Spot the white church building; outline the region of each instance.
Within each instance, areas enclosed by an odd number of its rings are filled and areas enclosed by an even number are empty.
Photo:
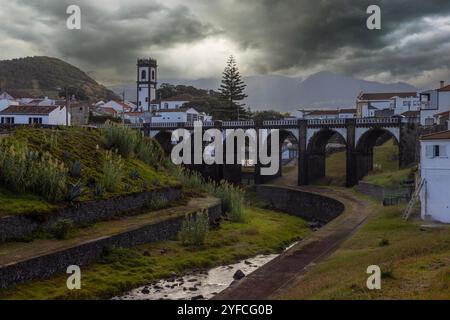
[[[424,182],[420,195],[421,203],[421,217],[425,220],[432,220],[450,224],[450,160],[449,156],[450,148],[450,130],[422,136],[421,141],[421,155],[420,172],[421,178]]]

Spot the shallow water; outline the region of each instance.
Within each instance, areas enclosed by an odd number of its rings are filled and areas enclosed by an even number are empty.
[[[220,292],[229,287],[234,280],[233,275],[240,269],[246,276],[272,260],[278,256],[277,253],[272,255],[261,255],[244,260],[238,263],[211,269],[209,271],[199,272],[180,277],[175,277],[171,279],[161,280],[153,284],[140,287],[129,292],[122,296],[113,298],[117,300],[159,300],[163,299],[172,300],[195,300],[210,299]]]

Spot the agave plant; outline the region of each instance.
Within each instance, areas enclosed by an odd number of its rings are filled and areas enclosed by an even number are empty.
[[[69,185],[68,192],[66,198],[67,201],[69,202],[73,202],[75,201],[82,196],[84,192],[83,189],[83,184],[80,179],[77,183]]]

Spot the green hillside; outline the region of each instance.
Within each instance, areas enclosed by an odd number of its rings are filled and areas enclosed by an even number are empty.
[[[103,131],[61,127],[53,130],[33,128],[25,128],[17,129],[10,135],[0,139],[0,203],[0,216],[15,214],[38,213],[50,212],[60,205],[97,199],[101,199],[180,185],[179,180],[173,176],[165,166],[163,154],[158,144],[150,139],[144,138],[128,129],[120,127],[111,127]]]
[[[59,94],[58,88],[68,87],[73,88],[73,93],[92,100],[111,99],[117,98],[116,94],[97,82],[80,69],[74,66],[56,58],[40,56],[0,61],[0,91],[6,90],[12,94],[22,95],[39,96],[44,95],[53,97]]]

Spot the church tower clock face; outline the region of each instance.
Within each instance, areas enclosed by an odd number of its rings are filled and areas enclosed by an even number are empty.
[[[151,111],[151,106],[152,102],[156,99],[157,75],[157,61],[150,58],[144,59],[138,59],[137,64],[137,100],[138,108],[144,111]]]

